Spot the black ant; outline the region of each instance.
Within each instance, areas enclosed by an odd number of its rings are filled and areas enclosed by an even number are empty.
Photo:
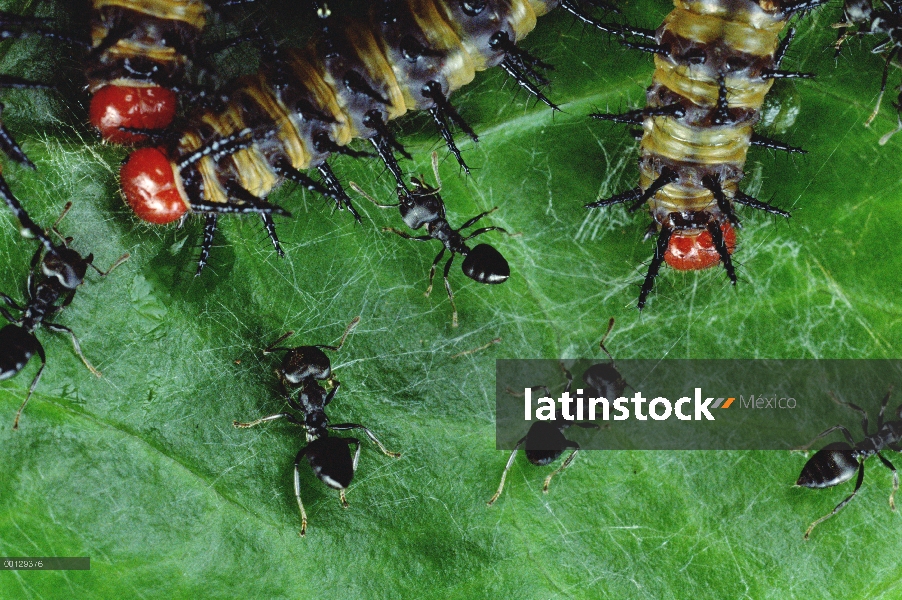
[[[362,430],[369,440],[388,456],[398,458],[400,453],[388,451],[369,429],[359,424],[352,423],[330,424],[325,409],[336,393],[341,384],[332,377],[330,361],[321,349],[337,351],[342,347],[347,336],[360,320],[358,316],[348,326],[338,346],[304,346],[293,348],[281,348],[276,345],[294,333],[289,332],[278,339],[265,350],[264,354],[281,350],[288,352],[277,372],[284,386],[290,407],[302,414],[302,421],[290,413],[280,413],[264,417],[251,422],[232,422],[235,428],[246,428],[283,418],[306,429],[307,445],[297,454],[294,465],[294,489],[301,516],[301,536],[306,535],[307,517],[302,501],[300,490],[300,462],[305,456],[314,474],[326,485],[339,491],[340,502],[344,508],[349,507],[344,492],[350,484],[356,471],[361,447],[358,438],[330,437],[329,431]],[[328,379],[333,385],[328,392],[318,383]],[[297,401],[290,397],[290,391],[298,390]],[[349,446],[356,446],[352,458]]]
[[[452,229],[445,216],[445,205],[439,193],[441,189],[437,153],[432,153],[432,165],[438,187],[434,188],[425,183],[422,178],[412,178],[413,190],[409,190],[399,182],[398,190],[399,204],[382,205],[352,182],[349,186],[381,208],[399,207],[402,218],[407,226],[415,230],[426,227],[427,235],[415,236],[395,228],[382,228],[404,238],[416,241],[438,240],[443,244],[430,269],[428,286],[424,296],[430,295],[437,266],[447,250],[452,254],[444,266],[443,279],[453,309],[452,326],[458,327],[458,315],[451,287],[448,278],[455,254],[464,256],[462,267],[464,274],[477,282],[487,284],[501,284],[510,277],[510,268],[505,258],[491,245],[479,244],[471,249],[465,244],[468,240],[492,231],[498,231],[510,235],[505,229],[496,226],[482,227],[465,236],[459,233],[498,209],[497,207],[473,217],[457,229]]]
[[[884,465],[893,472],[893,486],[889,501],[891,509],[895,510],[894,496],[899,487],[899,477],[894,465],[879,452],[887,447],[900,453],[902,448],[899,444],[902,439],[902,405],[896,410],[898,420],[884,422],[884,412],[892,392],[892,386],[883,399],[877,421],[877,431],[872,435],[868,433],[869,420],[866,411],[854,404],[840,401],[834,397],[834,401],[850,408],[863,415],[862,426],[865,437],[861,442],[856,443],[848,429],[841,425],[833,426],[817,436],[815,441],[837,430],[842,432],[848,442],[835,442],[827,445],[812,456],[805,465],[795,485],[813,488],[823,488],[835,486],[850,480],[857,473],[856,485],[852,493],[838,504],[831,512],[813,522],[804,534],[804,538],[808,539],[811,532],[817,525],[835,515],[855,497],[863,482],[865,460],[876,454]]]
[[[45,351],[33,332],[42,326],[51,331],[67,333],[71,337],[75,351],[86,367],[99,378],[102,374],[89,363],[82,352],[77,338],[71,329],[47,320],[72,302],[76,290],[83,282],[89,266],[104,277],[130,256],[126,253],[105,271],[100,271],[93,263],[93,254],[84,257],[68,246],[73,238],[65,238],[57,231],[57,226],[73,205],[70,201],[50,230],[62,240],[60,245],[53,244],[47,235],[40,234],[41,245],[32,257],[27,283],[25,307],[20,306],[7,295],[0,293],[0,299],[10,307],[22,313],[17,320],[5,309],[0,306],[0,313],[9,323],[0,330],[0,381],[10,378],[22,370],[34,354],[38,354],[42,363],[30,386],[25,398],[16,415],[12,429],[17,429],[20,417],[41,376],[46,364]],[[37,268],[40,261],[40,274]],[[57,304],[61,297],[63,303]]]
[[[609,321],[609,327],[599,343],[600,348],[610,359],[610,363],[598,363],[587,368],[582,377],[589,391],[593,396],[606,398],[612,400],[622,396],[625,388],[629,386],[615,366],[613,357],[603,344],[613,329],[615,320],[613,316]]]
[[[491,506],[500,496],[503,490],[507,474],[513,463],[519,448],[525,444],[525,453],[529,462],[537,466],[545,466],[556,460],[569,448],[574,449],[559,467],[546,477],[543,487],[543,492],[547,494],[552,478],[570,465],[580,448],[578,443],[566,438],[563,431],[573,425],[584,428],[599,429],[597,424],[589,422],[569,421],[564,419],[556,409],[554,420],[534,422],[525,436],[518,441],[503,471],[498,489],[486,505]],[[568,381],[564,393],[569,393],[572,387],[573,377],[569,370],[560,365]],[[547,386],[533,386],[531,390],[544,390],[545,396],[551,396]]]

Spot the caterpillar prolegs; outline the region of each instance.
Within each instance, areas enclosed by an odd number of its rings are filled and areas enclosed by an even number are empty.
[[[635,189],[585,205],[591,209],[629,202],[631,212],[647,203],[653,220],[648,234],[657,236],[655,250],[639,295],[638,308],[643,309],[661,266],[665,262],[676,270],[701,270],[722,263],[733,285],[737,280],[731,257],[740,223],[734,209],[736,203],[785,217],[790,215],[738,190],[749,145],[759,145],[795,153],[801,150],[753,133],[753,126],[758,122],[763,101],[775,79],[805,77],[809,74],[779,70],[792,36],[791,29],[781,42],[779,35],[791,16],[823,4],[827,0],[674,0],[675,7],[656,31],[630,30],[642,39],[627,44],[654,53],[655,73],[646,94],[647,108],[622,114],[594,114],[595,118],[642,126],[639,185]]]
[[[135,151],[120,172],[125,199],[140,218],[156,224],[175,222],[189,211],[207,214],[198,274],[206,262],[219,213],[260,213],[277,250],[281,253],[271,216],[287,212],[262,200],[281,180],[288,179],[320,191],[353,212],[352,204],[326,161],[332,152],[360,155],[346,147],[355,138],[369,139],[403,190],[407,182],[395,159],[394,152],[406,153],[388,128],[388,122],[414,110],[430,111],[451,151],[464,164],[449,129],[454,123],[476,138],[448,101],[449,95],[472,80],[476,72],[499,64],[523,87],[554,108],[540,90],[539,61],[515,45],[535,26],[536,17],[559,5],[586,22],[608,32],[616,29],[589,18],[573,0],[382,0],[368,4],[364,16],[330,14],[325,5],[318,7],[324,31],[303,49],[275,49],[260,73],[240,79],[224,94],[220,107],[196,114],[170,146]],[[316,167],[326,185],[320,185],[302,171]]]

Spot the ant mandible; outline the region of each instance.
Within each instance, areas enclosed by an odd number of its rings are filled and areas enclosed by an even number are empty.
[[[895,510],[894,496],[899,487],[899,476],[893,464],[881,454],[882,449],[889,448],[898,452],[902,451],[902,446],[898,445],[902,438],[902,404],[897,410],[897,420],[884,422],[884,413],[893,389],[892,386],[883,399],[877,421],[877,431],[872,435],[868,433],[869,423],[867,412],[855,404],[840,401],[834,397],[834,401],[850,408],[862,415],[862,426],[865,438],[857,444],[848,429],[841,425],[836,425],[819,434],[815,439],[819,439],[838,429],[842,432],[848,442],[835,442],[827,445],[812,456],[805,465],[795,485],[813,488],[823,488],[835,486],[850,480],[857,473],[856,485],[852,493],[839,503],[832,511],[813,522],[805,532],[804,539],[808,539],[813,529],[819,524],[835,515],[855,497],[863,482],[865,460],[876,454],[881,461],[893,473],[893,487],[889,499],[890,509]]]
[[[293,332],[282,336],[267,348],[264,353],[283,350],[288,352],[277,372],[284,386],[290,407],[301,414],[302,420],[290,413],[280,413],[264,417],[251,422],[234,421],[233,426],[237,428],[248,428],[264,423],[281,419],[305,428],[307,445],[298,452],[294,464],[294,489],[301,516],[300,536],[305,536],[308,521],[301,497],[300,468],[301,459],[306,458],[315,476],[328,486],[339,491],[340,502],[344,508],[349,507],[344,492],[350,484],[357,469],[361,446],[357,438],[330,437],[329,431],[361,430],[387,456],[398,458],[401,454],[387,450],[369,429],[362,425],[354,423],[330,424],[325,409],[340,387],[340,383],[332,378],[330,361],[321,349],[337,351],[342,347],[347,336],[360,320],[358,316],[348,326],[338,346],[304,346],[293,348],[280,348],[276,346]],[[327,392],[318,382],[325,380],[333,382],[332,388]],[[298,389],[297,400],[291,398],[290,392]],[[351,445],[356,447],[352,458],[350,449]]]
[[[486,505],[491,506],[500,496],[504,488],[506,477],[520,447],[525,445],[525,453],[529,462],[537,466],[545,466],[555,461],[569,448],[574,449],[559,467],[546,477],[543,486],[543,492],[547,494],[552,478],[569,466],[580,449],[580,445],[576,442],[566,438],[563,431],[573,425],[584,428],[599,429],[597,424],[589,422],[569,421],[564,419],[556,409],[554,421],[537,421],[532,424],[526,435],[518,441],[503,471],[498,489]],[[573,377],[569,370],[560,365],[568,381],[564,392],[569,394],[573,381]],[[551,396],[547,386],[533,386],[531,390],[544,390],[545,396]]]
[[[67,333],[71,337],[75,351],[86,367],[99,378],[102,374],[88,362],[73,331],[67,327],[47,321],[53,316],[72,302],[76,290],[83,282],[89,266],[104,277],[130,256],[126,253],[104,272],[93,264],[93,254],[84,257],[68,246],[73,238],[64,238],[56,228],[73,204],[68,202],[51,230],[61,241],[60,245],[53,244],[46,234],[40,233],[41,244],[32,258],[27,282],[25,306],[21,306],[5,294],[0,293],[0,300],[10,307],[22,313],[18,320],[1,306],[0,313],[9,323],[0,330],[0,381],[10,378],[22,370],[34,354],[38,354],[42,363],[30,386],[23,402],[16,414],[13,429],[17,429],[20,417],[39,381],[46,364],[45,352],[34,332],[42,326],[51,331]],[[40,261],[40,274],[37,268]],[[62,304],[56,304],[62,298]]]
[[[448,277],[455,254],[464,256],[462,267],[464,274],[481,284],[501,284],[510,277],[510,268],[505,258],[493,246],[481,243],[471,249],[466,245],[467,241],[491,231],[497,231],[510,235],[505,229],[495,226],[482,227],[465,236],[459,233],[498,209],[486,211],[468,220],[460,228],[452,229],[446,218],[444,202],[439,194],[441,190],[437,153],[432,153],[432,166],[438,187],[434,188],[425,183],[422,178],[412,178],[413,191],[399,183],[397,191],[400,203],[387,205],[378,202],[354,183],[349,186],[380,208],[398,207],[402,218],[407,226],[415,230],[425,226],[427,235],[415,236],[395,228],[382,228],[403,238],[418,241],[439,240],[444,246],[433,261],[429,274],[429,283],[424,296],[430,295],[437,266],[447,250],[452,254],[444,266],[443,277],[445,288],[452,306],[452,327],[458,327],[458,314]]]

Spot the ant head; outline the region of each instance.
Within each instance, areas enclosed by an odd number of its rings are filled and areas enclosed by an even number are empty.
[[[321,349],[315,346],[301,346],[289,350],[283,360],[278,372],[286,387],[295,388],[306,384],[308,380],[325,380],[331,377],[331,364],[330,360]]]
[[[501,284],[510,277],[510,268],[505,258],[493,247],[487,244],[479,244],[467,253],[462,265],[462,269],[465,275],[480,283],[489,284]]]
[[[600,397],[608,399],[612,401],[617,398],[622,396],[627,384],[613,363],[600,363],[591,366],[584,372],[582,376],[587,388],[587,392],[593,395],[593,397]]]
[[[402,188],[398,190],[400,214],[406,225],[415,230],[429,223],[445,219],[445,207],[437,189],[429,186],[420,179],[413,177],[412,182],[414,189],[409,191]]]
[[[88,267],[93,262],[93,253],[84,258],[77,252],[64,246],[54,246],[44,257],[42,263],[42,272],[48,277],[55,277],[64,288],[73,290],[83,283]]]
[[[854,477],[859,468],[859,463],[855,456],[853,448],[846,442],[835,442],[826,446],[811,457],[804,467],[795,485],[813,488],[822,488],[831,487],[846,482]]]
[[[39,342],[34,336],[18,325],[9,324],[0,329],[0,381],[10,378],[23,369],[29,360],[40,348]]]

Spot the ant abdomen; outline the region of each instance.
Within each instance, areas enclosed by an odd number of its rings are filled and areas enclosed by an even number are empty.
[[[525,453],[529,462],[537,466],[545,466],[556,460],[572,443],[566,438],[562,432],[560,423],[556,421],[536,421],[531,427],[525,442]]]
[[[9,324],[0,329],[0,380],[11,378],[23,369],[33,355],[38,352],[39,344],[36,338],[21,327],[13,324]]]
[[[805,465],[795,485],[813,488],[823,488],[835,486],[854,478],[859,468],[859,463],[856,459],[853,448],[844,442],[835,442],[826,446],[813,455]]]
[[[462,265],[462,269],[465,275],[480,283],[487,284],[499,284],[505,282],[510,276],[510,268],[508,263],[498,250],[487,244],[477,244],[466,256]]]
[[[337,490],[345,490],[350,484],[354,475],[354,462],[351,455],[349,440],[354,442],[354,438],[345,438],[324,436],[309,442],[306,448],[305,455],[315,476],[328,486]]]

